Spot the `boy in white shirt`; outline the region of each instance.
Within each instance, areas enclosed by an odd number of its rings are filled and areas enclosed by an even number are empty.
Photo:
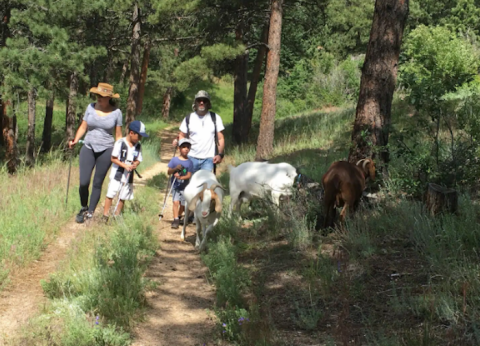
[[[129,128],[129,132],[127,136],[117,141],[114,146],[111,159],[113,164],[110,173],[110,182],[108,188],[104,209],[104,220],[108,222],[109,212],[112,205],[113,198],[119,193],[119,197],[118,206],[114,215],[119,215],[123,208],[125,200],[133,200],[133,177],[134,171],[142,161],[141,146],[140,140],[144,137],[149,137],[145,132],[145,125],[141,122],[137,120],[130,123]]]

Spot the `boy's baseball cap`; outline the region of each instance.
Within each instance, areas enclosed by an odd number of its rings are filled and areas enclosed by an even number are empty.
[[[186,138],[183,138],[179,141],[178,146],[180,147],[184,144],[186,143],[191,145],[191,143],[190,139]]]
[[[141,121],[135,120],[129,124],[129,130],[133,131],[137,133],[143,137],[150,137],[144,132],[146,131],[145,126]]]

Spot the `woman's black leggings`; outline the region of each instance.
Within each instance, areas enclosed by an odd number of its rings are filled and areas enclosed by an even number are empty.
[[[94,212],[100,198],[103,182],[111,165],[111,156],[113,148],[106,149],[105,151],[99,152],[95,152],[83,145],[80,152],[79,162],[80,168],[80,182],[79,193],[82,207],[88,207],[88,211],[92,213]],[[89,187],[92,173],[95,166],[95,171],[91,196],[89,206],[88,203]]]

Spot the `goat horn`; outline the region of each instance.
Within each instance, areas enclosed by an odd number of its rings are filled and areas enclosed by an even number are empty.
[[[206,182],[202,184],[201,183],[198,187],[197,185],[197,188],[203,187],[203,189],[204,191],[207,187],[207,183]]]
[[[365,159],[365,163],[364,161],[362,168],[365,169],[366,164],[370,163],[372,161],[369,159]]]
[[[218,187],[225,191],[226,191],[224,187],[222,185],[218,184],[212,184],[210,188],[212,190],[213,190]]]
[[[360,160],[356,163],[357,167],[360,163],[361,162],[366,160],[367,159],[362,159]]]

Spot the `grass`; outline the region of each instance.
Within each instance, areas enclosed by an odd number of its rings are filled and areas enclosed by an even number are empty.
[[[0,183],[0,192],[4,197],[0,202],[0,217],[2,224],[0,231],[0,261],[2,265],[0,271],[0,288],[9,283],[9,273],[17,268],[25,266],[38,257],[49,242],[53,240],[58,232],[72,217],[79,209],[78,194],[78,157],[74,157],[71,170],[70,185],[68,192],[68,205],[65,204],[66,198],[69,167],[62,159],[61,151],[52,151],[44,158],[43,163],[37,165],[35,169],[29,170],[23,167],[15,176],[10,176],[5,172],[0,173],[3,178]],[[145,143],[143,147],[144,161],[140,166],[140,172],[158,161],[159,143],[153,139]],[[108,175],[104,182],[104,189],[108,184]],[[105,195],[102,191],[101,203]]]
[[[122,218],[107,225],[95,224],[95,232],[87,232],[76,240],[70,250],[68,258],[62,265],[61,269],[42,282],[44,294],[51,299],[40,315],[30,321],[19,339],[13,340],[14,344],[48,345],[54,344],[69,345],[129,345],[131,341],[130,330],[142,318],[142,312],[145,307],[145,292],[153,286],[144,278],[143,274],[158,245],[153,229],[152,223],[158,210],[150,201],[159,194],[155,188],[144,187],[141,194],[136,194],[134,202],[128,203]]]
[[[321,207],[312,197],[297,194],[290,203],[283,203],[280,213],[270,209],[269,204],[253,203],[252,210],[242,209],[243,223],[227,218],[221,221],[211,238],[205,262],[212,272],[212,280],[216,283],[218,300],[215,310],[219,321],[219,340],[229,345],[343,344],[353,342],[364,345],[476,345],[480,344],[478,299],[480,285],[478,259],[480,208],[470,195],[461,193],[458,216],[447,214],[434,217],[428,214],[420,201],[407,198],[396,180],[386,181],[381,193],[382,199],[373,205],[363,204],[357,216],[349,219],[344,229],[319,230],[317,221],[323,218]],[[278,120],[275,129],[274,162],[288,162],[303,169],[306,175],[318,181],[331,162],[347,156],[353,109],[325,113],[319,112]],[[227,144],[230,151],[228,161],[237,165],[254,159],[257,124],[248,144],[238,147]],[[221,323],[229,318],[231,324],[240,310],[249,316],[250,323],[262,330],[263,338],[235,325],[234,331],[227,330]],[[409,109],[400,103],[395,106],[397,128],[415,126],[415,119],[408,116]],[[393,157],[391,168],[393,179],[404,179],[403,158]],[[242,284],[215,276],[216,269],[223,266],[242,279]],[[228,181],[228,172],[218,177],[225,185]],[[228,245],[228,258],[219,249]],[[417,145],[429,145],[420,138]],[[236,303],[226,304],[231,299]]]

